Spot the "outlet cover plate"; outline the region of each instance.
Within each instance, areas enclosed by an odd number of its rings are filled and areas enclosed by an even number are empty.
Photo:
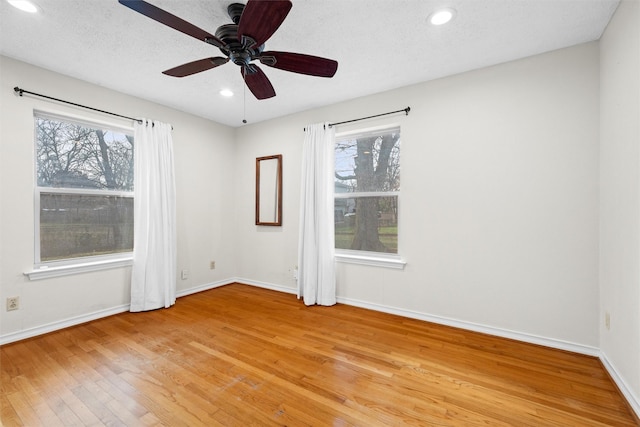
[[[7,311],[11,311],[18,310],[19,308],[19,297],[8,297],[6,300],[6,309]]]

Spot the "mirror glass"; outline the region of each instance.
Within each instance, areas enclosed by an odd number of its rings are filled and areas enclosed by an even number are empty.
[[[282,222],[282,155],[274,155],[272,156],[260,157],[256,159],[256,216],[255,225],[281,226]]]

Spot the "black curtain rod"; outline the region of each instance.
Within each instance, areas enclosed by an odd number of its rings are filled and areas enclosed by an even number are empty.
[[[106,114],[123,118],[128,119],[140,123],[144,122],[140,119],[137,119],[119,114],[106,111],[72,102],[60,99],[37,93],[25,90],[20,88],[16,86],[13,91],[17,93],[22,97],[24,93],[48,99],[86,109],[99,112]]]
[[[397,113],[404,112],[405,112],[405,115],[408,115],[410,111],[410,107],[406,107],[405,109],[379,114],[366,117],[349,120],[340,122],[332,123],[328,124],[329,127],[359,121],[378,117]]]
[[[405,112],[405,115],[408,115],[410,111],[410,107],[406,107],[405,109],[398,110],[390,112],[374,115],[355,119],[344,121],[333,123],[329,123],[328,126],[330,127],[343,124],[374,118],[387,115],[394,114],[402,112]],[[306,127],[302,129],[306,131]]]

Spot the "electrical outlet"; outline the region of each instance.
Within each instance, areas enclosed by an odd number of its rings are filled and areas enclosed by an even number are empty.
[[[212,270],[216,268],[216,262],[214,261],[210,261],[210,269],[212,269]]]
[[[187,280],[189,277],[189,270],[184,269],[184,270],[181,271],[181,279],[183,280]]]
[[[9,311],[18,310],[19,308],[19,298],[20,297],[17,296],[13,297],[8,297],[6,300],[6,310]]]
[[[610,330],[610,316],[609,312],[605,312],[605,326],[607,330]]]

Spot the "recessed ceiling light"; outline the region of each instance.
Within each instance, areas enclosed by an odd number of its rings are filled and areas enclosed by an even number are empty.
[[[442,25],[447,23],[452,20],[455,16],[455,10],[450,8],[444,8],[436,11],[429,16],[429,22],[433,25]]]
[[[221,96],[228,97],[229,97],[233,96],[233,92],[231,90],[227,89],[223,89],[219,92]]]
[[[27,0],[7,0],[9,4],[23,11],[30,13],[35,13],[39,10],[38,9],[33,3]]]

